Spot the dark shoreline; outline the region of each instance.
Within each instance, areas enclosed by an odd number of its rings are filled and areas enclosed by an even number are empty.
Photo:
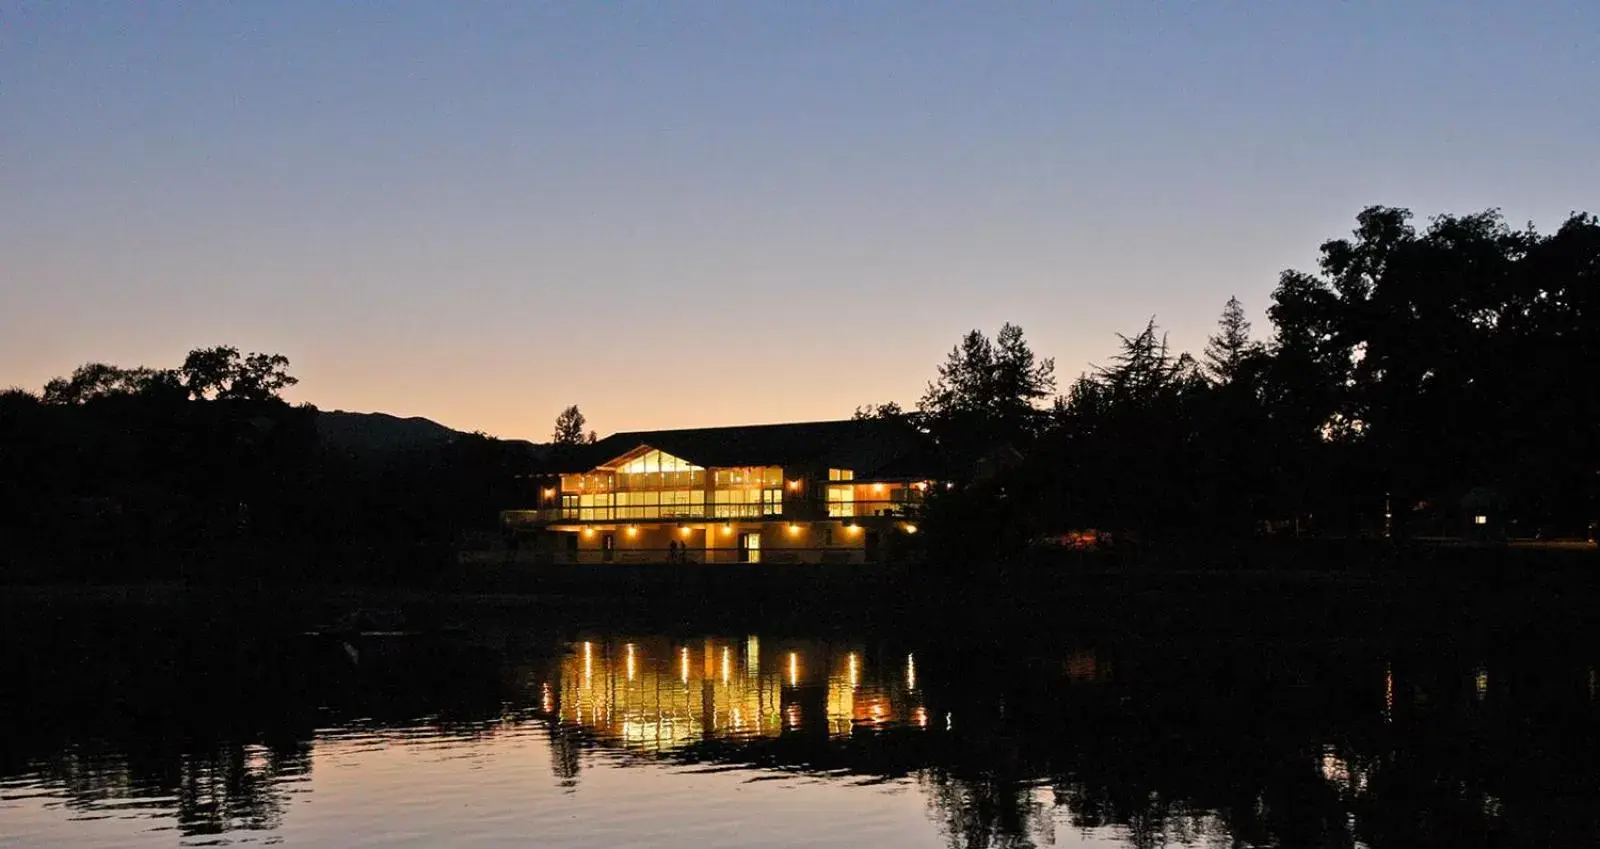
[[[797,565],[745,567],[674,565],[557,566],[503,563],[448,567],[428,579],[397,581],[288,581],[244,575],[206,581],[40,582],[0,587],[0,609],[41,615],[85,607],[160,608],[201,619],[236,618],[272,621],[286,628],[309,627],[344,610],[369,607],[404,610],[427,621],[469,622],[503,617],[605,626],[626,623],[669,630],[689,623],[728,628],[878,628],[930,632],[981,639],[1010,634],[1059,633],[1146,635],[1159,638],[1251,636],[1280,640],[1339,637],[1443,637],[1504,642],[1535,634],[1588,634],[1600,596],[1600,556],[1593,550],[1504,548],[1395,551],[1383,559],[1352,560],[1305,556],[1277,569],[1210,566],[1194,558],[1184,570],[1091,556],[1071,565],[941,573],[916,564],[878,567]]]

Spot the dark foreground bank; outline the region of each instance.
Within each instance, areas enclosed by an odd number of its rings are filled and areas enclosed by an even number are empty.
[[[691,620],[733,628],[804,626],[918,628],[979,636],[1059,630],[1157,635],[1249,633],[1293,639],[1306,636],[1447,635],[1486,640],[1513,638],[1520,633],[1588,630],[1600,591],[1600,558],[1592,548],[1398,548],[1311,546],[1280,549],[1273,560],[1260,548],[1239,556],[1182,558],[1172,551],[1137,559],[1125,555],[1076,557],[1027,567],[972,566],[942,569],[928,564],[731,566],[623,564],[564,566],[501,562],[436,566],[387,577],[375,569],[367,580],[319,580],[297,563],[277,567],[260,551],[248,563],[220,558],[182,580],[115,584],[103,581],[15,585],[0,589],[7,609],[65,610],[93,604],[172,611],[203,620],[250,620],[295,631],[322,627],[353,611],[385,611],[428,624],[472,622],[497,609],[602,625],[620,616],[664,625]]]

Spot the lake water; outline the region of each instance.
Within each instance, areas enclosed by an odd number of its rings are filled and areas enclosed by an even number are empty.
[[[1593,642],[1561,637],[1397,641],[1073,634],[1070,628],[984,638],[921,627],[737,628],[691,621],[645,626],[512,611],[468,616],[465,634],[318,641],[289,628],[245,626],[224,616],[201,626],[128,613],[44,618],[8,631],[0,754],[0,844],[8,847],[329,846],[775,847],[818,846],[896,847],[1250,845],[1318,846],[1593,845],[1600,836],[1600,707]]]

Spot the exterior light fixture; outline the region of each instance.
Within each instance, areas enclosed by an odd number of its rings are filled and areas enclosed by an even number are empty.
[[[731,523],[725,523],[723,526],[723,530],[724,534],[732,534],[732,528]]]
[[[789,480],[788,483],[788,488],[791,490],[798,490],[801,482],[798,480]]]
[[[1474,516],[1474,524],[1479,525],[1486,525],[1488,522],[1488,516],[1479,514]]]
[[[555,489],[546,487],[544,490],[544,497],[547,499],[552,499],[555,494]]]
[[[594,533],[595,533],[593,528],[584,528],[582,532],[583,536],[587,538],[593,537]]]
[[[904,531],[908,534],[915,534],[918,530],[916,525],[911,523],[906,523],[903,527]]]
[[[788,530],[791,535],[796,534],[800,531],[800,526],[794,523],[790,523],[788,526]]]
[[[690,529],[686,526],[680,524],[679,529],[680,535],[684,536],[688,536],[690,533]]]
[[[629,525],[626,529],[627,535],[631,537],[636,536],[638,532],[638,527]]]

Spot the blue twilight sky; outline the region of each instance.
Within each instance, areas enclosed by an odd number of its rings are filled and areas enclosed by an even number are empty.
[[[1265,334],[1267,298],[1282,268],[1312,266],[1319,241],[1346,233],[1361,206],[1386,202],[1426,215],[1501,207],[1510,219],[1552,229],[1573,209],[1600,209],[1600,2],[922,2],[80,3],[0,2],[0,385],[37,386],[85,361],[174,365],[190,347],[225,343],[288,354],[302,383],[291,396],[323,407],[425,415],[455,427],[541,439],[562,406],[579,402],[599,431],[842,417],[864,402],[913,400],[962,332],[1017,321],[1066,382],[1153,314],[1180,348],[1199,348],[1228,295],[1238,293]]]

